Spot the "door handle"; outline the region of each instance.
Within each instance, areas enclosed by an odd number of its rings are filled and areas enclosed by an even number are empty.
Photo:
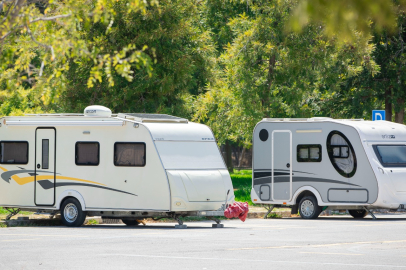
[[[290,163],[287,163],[286,166],[288,168],[290,168]]]
[[[41,165],[39,164],[37,164],[37,168],[40,169]]]

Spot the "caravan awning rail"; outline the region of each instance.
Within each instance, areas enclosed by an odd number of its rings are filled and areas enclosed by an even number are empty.
[[[8,126],[123,126],[124,122],[125,121],[113,120],[84,120],[80,121],[70,120],[4,120],[4,124]]]

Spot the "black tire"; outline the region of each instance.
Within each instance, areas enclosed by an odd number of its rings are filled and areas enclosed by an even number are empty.
[[[139,222],[135,219],[128,218],[125,218],[121,219],[123,223],[127,225],[128,226],[138,226],[139,224]]]
[[[349,214],[354,218],[359,219],[363,218],[368,214],[366,210],[359,209],[357,210],[348,210]]]
[[[299,210],[299,213],[302,219],[315,219],[319,216],[322,211],[322,208],[318,205],[317,200],[314,196],[304,196],[300,201],[298,206]]]
[[[62,222],[65,226],[72,227],[78,227],[82,226],[86,218],[86,214],[87,213],[82,210],[81,205],[77,199],[73,198],[67,198],[62,204],[60,209]]]

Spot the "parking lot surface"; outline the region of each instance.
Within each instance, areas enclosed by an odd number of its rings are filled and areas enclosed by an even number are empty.
[[[315,220],[305,220],[298,218],[274,219],[250,219],[243,223],[238,220],[224,221],[225,228],[211,228],[212,222],[188,222],[188,229],[174,229],[175,223],[155,223],[137,227],[127,227],[123,225],[94,225],[77,228],[57,227],[20,227],[0,228],[0,269],[177,269],[339,269],[406,269],[406,215],[378,216],[379,220],[366,219],[358,220],[348,217],[321,217]]]

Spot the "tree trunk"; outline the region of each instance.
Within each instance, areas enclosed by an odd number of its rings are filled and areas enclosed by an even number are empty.
[[[232,150],[231,145],[227,139],[225,147],[226,153],[226,164],[229,171],[231,173],[233,172],[233,168],[232,155]]]
[[[276,55],[274,54],[270,57],[269,61],[267,81],[268,83],[268,87],[264,94],[263,95],[261,102],[262,102],[262,108],[265,108],[269,106],[269,100],[270,92],[273,81],[273,76],[276,60]],[[270,116],[269,111],[267,110],[264,111],[264,116],[265,118],[269,118]]]
[[[396,111],[395,114],[395,122],[398,123],[403,124],[404,120],[404,114],[405,106],[404,102],[405,102],[403,98],[398,98],[397,101],[397,106],[399,109],[399,111]]]
[[[392,103],[391,98],[392,100],[392,95],[391,88],[389,88],[385,90],[385,120],[388,121],[392,121]]]
[[[242,162],[245,155],[246,149],[247,148],[243,147],[242,152],[239,159],[238,167],[241,167],[242,166]]]

